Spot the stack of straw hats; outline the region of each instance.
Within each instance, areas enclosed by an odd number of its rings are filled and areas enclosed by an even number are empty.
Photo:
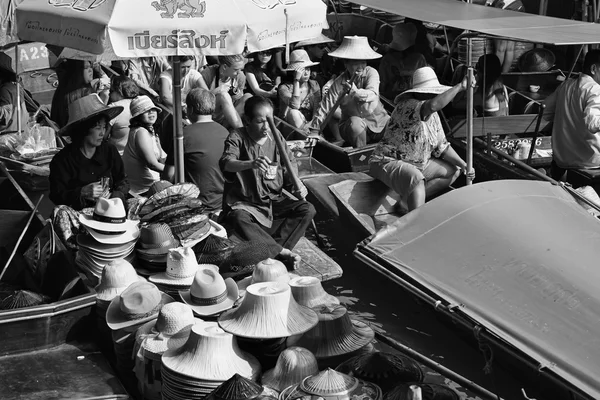
[[[232,277],[235,279],[239,279],[251,275],[256,265],[260,262],[268,258],[272,258],[276,256],[273,251],[268,245],[261,241],[246,241],[236,244],[227,257],[219,266],[220,271],[224,277]]]
[[[138,215],[143,222],[161,222],[165,223],[170,227],[173,234],[181,241],[190,241],[202,239],[207,236],[211,228],[208,215],[203,213],[205,209],[198,197],[200,192],[197,186],[191,183],[186,183],[172,184],[166,181],[158,181],[153,184],[149,190],[150,197],[139,207]]]
[[[206,264],[199,267],[197,272],[194,277],[189,289],[180,291],[179,295],[183,301],[192,309],[195,314],[201,317],[206,317],[215,316],[223,312],[232,308],[235,304],[239,297],[238,288],[235,282],[230,278],[224,279],[219,273],[217,267]]]
[[[196,263],[196,258],[191,248],[187,247],[179,247],[170,249],[167,258],[166,271],[149,276],[149,281],[153,283],[162,291],[172,296],[177,297],[179,291],[189,289],[200,266]],[[214,266],[215,270],[218,267]]]
[[[140,281],[146,281],[143,277],[138,276],[132,265],[127,260],[120,259],[109,262],[103,270],[99,283],[95,288],[96,292],[96,312],[99,317],[105,320],[107,309],[113,299],[118,296],[131,284]]]
[[[136,248],[138,262],[137,269],[139,273],[145,276],[151,275],[155,273],[165,271],[169,250],[179,246],[179,241],[173,235],[168,225],[163,223],[145,224],[141,229],[140,237]]]
[[[238,282],[238,286],[242,295],[244,294],[247,287],[252,284],[264,282],[274,282],[289,283],[291,278],[297,278],[297,274],[289,273],[285,265],[280,261],[270,258],[265,259],[256,264],[251,276],[245,278]]]
[[[197,258],[198,264],[209,264],[220,265],[229,255],[235,246],[231,240],[210,233],[206,238],[192,247]]]
[[[122,259],[132,260],[132,254],[135,242],[139,235],[139,230],[137,221],[128,220],[122,200],[118,198],[111,199],[99,198],[91,216],[81,213],[78,220],[90,235],[81,234],[76,237],[79,248],[77,253],[76,262],[92,280],[96,281],[101,276],[104,266],[113,260]]]
[[[415,387],[419,388],[423,399],[448,400],[458,400],[462,398],[458,393],[446,385],[423,383],[401,383],[396,386],[383,397],[384,400],[412,400],[412,397],[409,397],[412,392],[411,387]]]
[[[291,279],[289,282],[293,296],[298,303],[299,304],[311,308],[327,305],[337,305],[341,303],[338,298],[327,293],[323,288],[320,280],[317,277],[304,276]]]
[[[341,362],[349,358],[358,354],[362,349],[370,344],[374,338],[374,332],[369,326],[362,322],[357,320],[351,320],[345,307],[338,305],[327,305],[315,309],[319,319],[319,323],[312,329],[302,335],[299,339],[295,338],[290,338],[287,343],[306,348],[312,352],[316,357],[321,368],[325,367],[336,366]]]
[[[203,322],[199,319],[195,319],[190,308],[184,304],[175,302],[166,304],[162,307],[156,320],[150,321],[138,328],[136,334],[135,365],[134,369],[140,392],[146,400],[161,400],[162,381],[160,377],[161,365],[161,356],[168,350],[175,350],[182,346],[188,339],[192,326],[196,323]]]
[[[251,285],[247,288],[245,297],[239,307],[224,313],[218,319],[219,325],[226,331],[240,337],[251,339],[270,339],[287,337],[304,333],[317,325],[318,319],[317,314],[311,309],[298,305],[291,294],[291,290],[288,284],[279,282],[264,282]]]
[[[382,400],[382,393],[380,388],[375,384],[360,380],[329,368],[319,373],[308,377],[299,384],[293,385],[288,387],[282,391],[279,398],[289,400],[312,398],[321,398],[324,400],[337,400],[341,398],[350,399],[377,400]]]
[[[304,379],[319,372],[316,358],[310,351],[301,347],[292,346],[282,351],[278,358],[274,368],[264,373],[261,380],[264,385],[280,392],[289,386],[299,384]]]
[[[355,377],[359,379],[375,383],[382,389],[384,395],[390,391],[400,383],[417,382],[423,382],[424,374],[419,364],[410,358],[402,355],[383,352],[373,352],[356,356],[340,364],[335,370]]]
[[[162,357],[162,366],[161,373],[163,381],[162,390],[163,400],[202,399],[224,382],[237,373],[245,378],[256,381],[260,375],[260,364],[254,357],[240,350],[234,336],[220,329],[215,322],[203,322],[194,325],[185,344],[177,350],[167,350]]]

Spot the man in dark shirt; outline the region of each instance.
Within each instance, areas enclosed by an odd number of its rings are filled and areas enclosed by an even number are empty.
[[[187,181],[196,184],[200,190],[199,198],[209,211],[214,212],[221,209],[224,183],[223,174],[219,167],[219,159],[223,153],[225,141],[229,133],[223,126],[213,121],[212,116],[215,110],[216,96],[206,89],[197,88],[191,90],[186,98],[188,116],[192,124],[183,128],[184,144],[184,169]],[[165,166],[169,169],[173,169],[174,161],[174,155],[171,151],[167,158]],[[166,175],[171,175],[169,170]]]
[[[272,252],[270,256],[293,262],[296,267],[301,259],[291,251],[305,232],[316,212],[313,206],[304,200],[289,199],[282,195],[284,187],[291,188],[291,172],[287,170],[272,135],[278,135],[284,141],[279,131],[272,132],[269,126],[269,119],[273,119],[273,107],[271,101],[260,96],[254,96],[246,102],[244,110],[244,127],[231,132],[225,143],[225,149],[219,164],[225,176],[225,185],[222,220],[240,239],[262,241],[268,245]],[[298,197],[303,199],[308,192],[302,184],[299,192],[292,191]],[[287,155],[294,168],[296,163],[292,153],[287,148]]]

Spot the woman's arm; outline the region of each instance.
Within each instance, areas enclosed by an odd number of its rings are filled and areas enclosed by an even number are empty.
[[[254,73],[250,72],[245,73],[247,83],[249,88],[250,88],[254,95],[257,95],[265,97],[272,98],[277,96],[277,91],[266,91],[260,88],[258,82]]]
[[[165,77],[161,76],[159,79],[159,91],[160,101],[166,106],[172,109],[173,107],[172,88],[172,84],[170,80]]]
[[[164,164],[159,162],[154,152],[154,148],[153,144],[154,138],[146,129],[142,128],[138,128],[139,130],[135,138],[136,142],[136,147],[145,160],[147,167],[154,171],[158,172],[162,172],[164,169]]]

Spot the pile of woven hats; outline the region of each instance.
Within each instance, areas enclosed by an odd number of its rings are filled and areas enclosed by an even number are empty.
[[[172,184],[167,181],[157,181],[150,187],[148,199],[140,205],[137,213],[142,223],[164,223],[168,225],[174,235],[180,242],[197,240],[206,236],[209,232],[211,227],[208,214],[204,212],[205,208],[198,198],[200,192],[197,186],[192,183],[186,183]]]
[[[85,272],[87,276],[95,282],[100,278],[105,265],[115,260],[124,259],[130,262],[134,259],[133,251],[139,232],[138,222],[128,219],[122,200],[118,198],[109,199],[99,198],[91,216],[80,213],[79,221],[89,234],[79,234],[76,239],[79,247],[76,258],[76,263]]]

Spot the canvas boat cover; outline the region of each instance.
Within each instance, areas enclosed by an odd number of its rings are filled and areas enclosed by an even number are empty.
[[[546,182],[518,180],[504,180],[482,183],[455,190],[432,201],[399,219],[397,223],[379,232],[364,247],[360,245],[358,251],[377,260],[378,264],[400,276],[408,276],[425,290],[457,307],[456,312],[461,312],[515,348],[537,360],[542,368],[547,368],[593,398],[600,399],[600,221],[589,214],[562,188]]]
[[[358,4],[423,21],[460,29],[464,29],[496,36],[511,38],[522,41],[560,45],[571,45],[600,43],[600,24],[537,15],[506,10],[474,4],[470,4],[453,0],[353,0]]]

